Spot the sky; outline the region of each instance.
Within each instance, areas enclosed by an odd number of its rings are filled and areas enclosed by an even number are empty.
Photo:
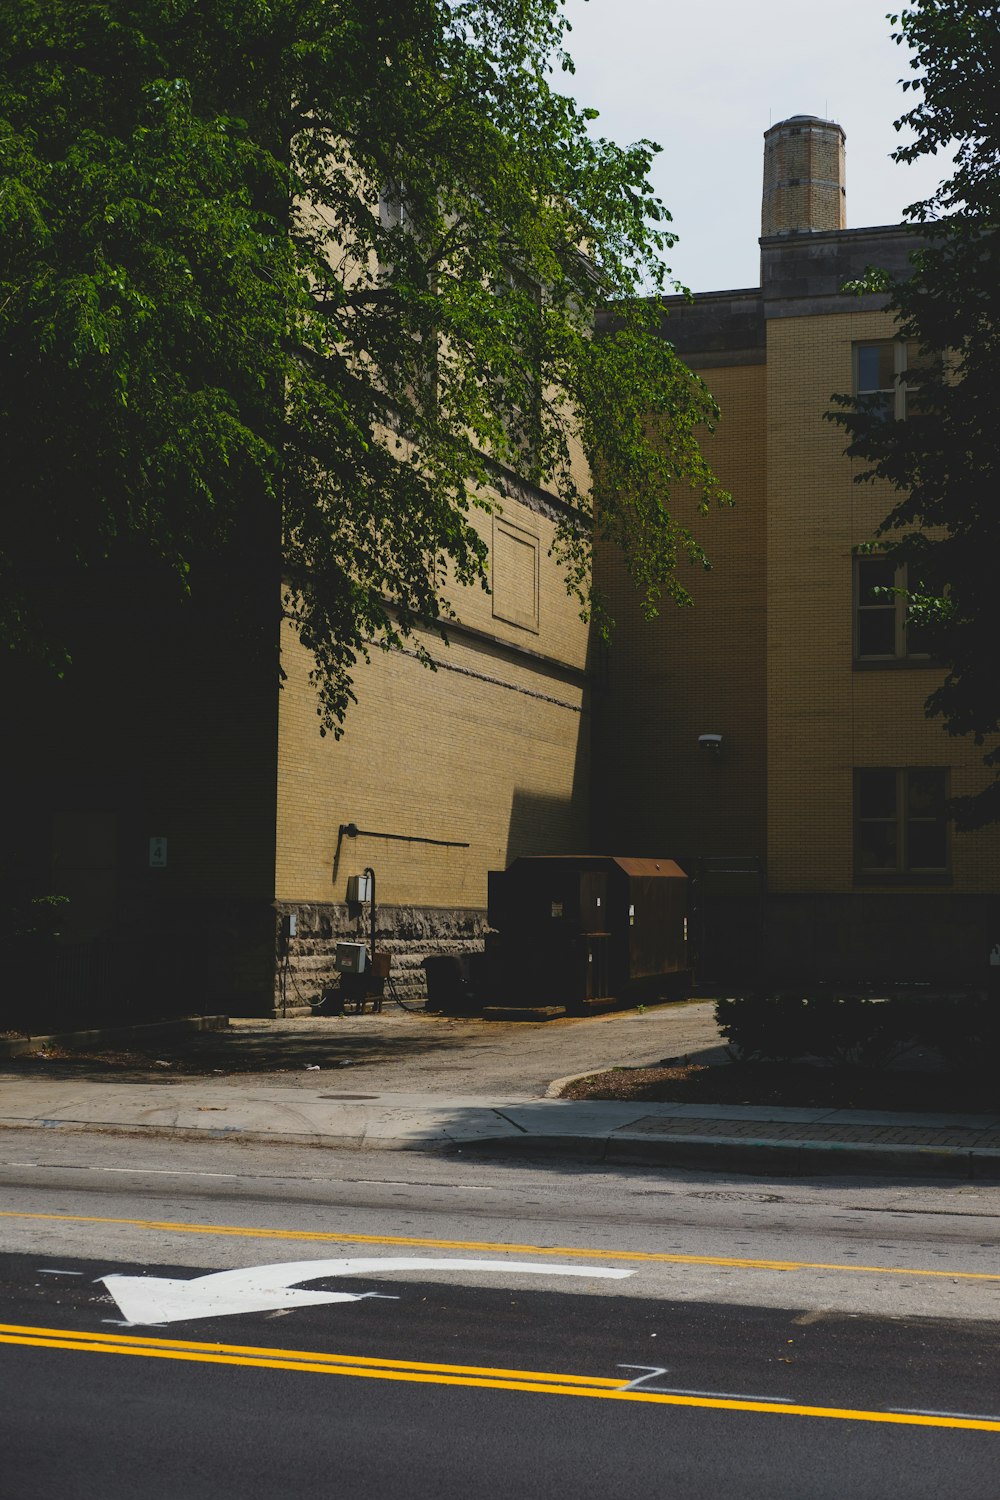
[[[837,120],[846,131],[848,228],[900,222],[905,206],[930,194],[946,171],[948,160],[929,158],[909,166],[892,163],[890,153],[908,137],[895,132],[892,122],[911,106],[914,95],[899,88],[899,79],[912,76],[907,51],[892,42],[887,0],[841,0],[821,7],[802,0],[580,0],[567,0],[566,13],[574,28],[566,41],[577,74],[561,75],[556,87],[601,112],[593,131],[624,145],[646,137],[664,146],[653,167],[653,185],[671,213],[679,239],[668,258],[675,276],[694,292],[757,286],[764,132],[770,125],[799,112]]]

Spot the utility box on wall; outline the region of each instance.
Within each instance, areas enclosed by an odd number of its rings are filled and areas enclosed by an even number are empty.
[[[353,875],[348,878],[347,893],[347,900],[351,903],[368,903],[371,899],[371,876],[366,874]]]
[[[367,965],[367,950],[364,944],[345,942],[338,942],[336,946],[335,966],[342,974],[360,974],[365,972]]]
[[[688,878],[674,861],[603,856],[557,856],[519,858],[505,871],[489,872],[489,921],[500,937],[488,946],[493,997],[501,1003],[514,996],[521,1005],[562,1005],[581,1013],[613,998],[620,1000],[641,991],[661,994],[686,992],[690,982],[686,930]]]

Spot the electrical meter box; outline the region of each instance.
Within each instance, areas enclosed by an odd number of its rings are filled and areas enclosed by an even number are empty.
[[[335,967],[343,974],[360,974],[366,971],[367,963],[367,950],[364,944],[344,942],[338,942],[336,946]]]
[[[371,901],[371,877],[367,875],[353,875],[348,878],[347,895],[348,902],[365,903]]]

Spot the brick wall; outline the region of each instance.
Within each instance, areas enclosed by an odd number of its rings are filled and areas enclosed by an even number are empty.
[[[826,231],[843,229],[846,225],[844,133],[837,124],[809,117],[796,117],[771,127],[765,134],[764,177],[762,207],[762,234],[766,236],[794,231]]]
[[[674,512],[690,523],[714,562],[711,574],[690,577],[696,606],[688,612],[665,606],[652,624],[641,619],[620,558],[601,551],[594,568],[619,624],[603,670],[595,673],[594,819],[597,845],[625,852],[762,862],[767,878],[765,949],[770,970],[858,977],[862,972],[908,976],[924,970],[965,983],[981,982],[986,953],[1000,935],[994,916],[1000,859],[1000,828],[951,836],[951,871],[947,878],[857,884],[854,860],[854,770],[867,767],[947,767],[956,795],[981,787],[987,776],[974,743],[949,737],[922,709],[941,669],[909,661],[858,669],[854,660],[854,557],[894,502],[889,488],[856,484],[842,429],[825,419],[834,394],[852,391],[854,344],[892,338],[890,317],[868,304],[846,311],[839,270],[821,262],[798,300],[787,276],[776,278],[780,297],[765,293],[766,351],[755,343],[753,293],[707,295],[667,317],[663,330],[704,377],[723,409],[718,432],[706,441],[707,455],[736,500],[734,512],[699,519],[687,497],[674,496]],[[751,929],[759,920],[749,874],[740,912],[723,909],[709,879],[694,893],[700,922],[714,936],[701,945],[704,967],[752,952]],[[721,733],[724,749],[718,760],[697,749],[699,733]],[[857,233],[832,246],[858,259],[866,250]]]
[[[347,878],[371,865],[376,871],[383,934],[390,949],[397,940],[412,971],[424,953],[480,944],[488,873],[521,854],[580,851],[588,844],[589,696],[586,679],[587,631],[548,552],[556,521],[529,506],[508,499],[503,502],[503,522],[538,548],[537,623],[519,624],[494,613],[492,596],[481,590],[463,591],[452,599],[462,617],[447,646],[434,636],[422,637],[439,670],[422,667],[411,649],[373,653],[372,663],[358,667],[354,703],[341,740],[319,736],[308,656],[290,626],[285,627],[281,659],[288,675],[279,700],[276,901],[283,910],[311,908],[326,915],[313,921],[312,972],[320,974],[342,929]],[[524,577],[514,578],[513,616],[525,608]],[[491,541],[495,518],[480,512],[475,521]],[[425,843],[371,836],[388,833],[441,842]],[[338,833],[343,823],[368,831],[354,838]]]
[[[887,313],[773,318],[768,325],[767,641],[769,725],[768,776],[770,890],[775,891],[845,892],[853,889],[853,769],[868,766],[951,766],[954,792],[972,791],[985,781],[979,751],[970,740],[947,737],[939,720],[926,720],[922,706],[938,675],[923,666],[857,672],[853,666],[853,548],[869,539],[892,503],[891,489],[853,483],[857,466],[845,457],[843,430],[822,419],[834,393],[852,389],[852,344],[893,336]],[[992,830],[952,838],[952,891],[981,894],[996,888],[1000,831]]]
[[[712,560],[712,572],[693,571],[680,562],[681,578],[695,596],[693,609],[680,609],[665,601],[656,620],[643,620],[621,558],[604,550],[595,561],[595,575],[608,596],[616,628],[595,696],[594,818],[598,844],[614,853],[662,855],[763,855],[765,831],[765,610],[764,431],[765,370],[762,364],[698,369],[723,409],[716,435],[705,437],[705,451],[718,476],[735,497],[735,509],[698,516],[694,495],[678,489],[672,497],[672,512],[693,529]],[[722,733],[724,745],[718,759],[698,746],[702,733]]]

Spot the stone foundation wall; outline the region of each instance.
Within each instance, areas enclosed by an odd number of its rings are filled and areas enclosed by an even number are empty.
[[[275,970],[274,1004],[276,1012],[319,1000],[324,989],[336,980],[334,958],[337,941],[369,942],[369,907],[354,903],[304,904],[278,903],[275,908],[277,959]],[[401,998],[412,1001],[426,998],[424,957],[482,951],[488,924],[484,909],[434,908],[386,904],[376,909],[376,950],[392,956],[392,979]],[[288,940],[287,960],[281,939],[282,919],[294,913],[297,933]]]

